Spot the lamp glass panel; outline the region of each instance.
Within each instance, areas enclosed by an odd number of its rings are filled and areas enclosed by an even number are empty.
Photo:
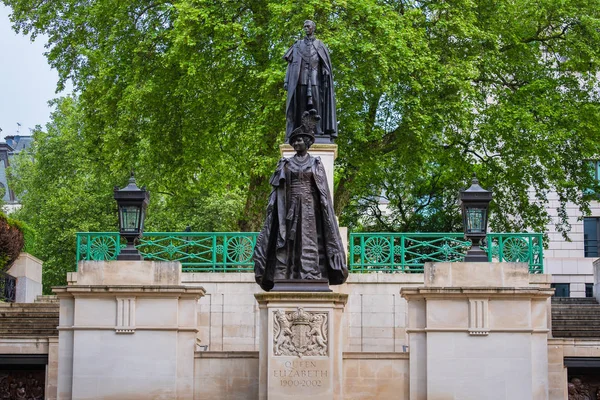
[[[136,206],[123,206],[121,209],[121,232],[137,232],[139,228],[139,224],[138,223],[140,215],[140,207]]]
[[[485,228],[486,208],[466,208],[467,224],[467,233],[476,234],[485,233]]]

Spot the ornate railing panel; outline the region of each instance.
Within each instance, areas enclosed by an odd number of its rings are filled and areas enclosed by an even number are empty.
[[[105,260],[115,260],[121,249],[121,241],[119,233],[115,232],[104,232],[82,233],[77,233],[77,253],[76,257],[77,261],[88,260],[98,261]]]
[[[491,233],[487,235],[487,244],[485,250],[487,251],[489,261],[508,262],[528,262],[530,273],[543,273],[543,234],[539,233]]]
[[[350,233],[349,268],[351,272],[423,272],[423,266],[425,262],[435,261],[440,262],[454,262],[463,260],[470,243],[463,239],[464,235],[459,233]]]
[[[212,232],[208,233],[198,232],[146,232],[139,241],[136,247],[145,260],[172,261],[180,261],[184,272],[220,272],[253,271],[252,253],[258,236],[258,232]],[[86,260],[114,260],[124,245],[121,241],[118,233],[77,233],[77,261]]]
[[[16,298],[16,278],[4,272],[0,271],[0,301],[7,302],[15,302]]]
[[[369,272],[422,272],[424,262],[451,262],[462,261],[471,243],[464,240],[462,233],[350,233],[349,268],[350,272],[364,273]],[[229,272],[253,270],[252,253],[258,236],[258,232],[219,232],[213,233],[191,232],[146,232],[136,246],[145,260],[180,261],[184,272]],[[487,237],[487,244],[484,248],[488,253],[489,261],[512,262],[529,262],[530,273],[543,273],[543,235],[538,233],[490,233]],[[109,232],[98,233],[77,233],[77,261],[86,260],[115,260],[124,244],[117,233]]]

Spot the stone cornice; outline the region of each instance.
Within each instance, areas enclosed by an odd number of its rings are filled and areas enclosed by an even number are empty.
[[[475,297],[488,298],[505,298],[509,296],[512,298],[536,298],[545,299],[554,295],[554,289],[525,287],[524,288],[498,287],[454,287],[450,288],[446,287],[421,287],[419,288],[402,288],[400,292],[402,297],[409,299],[438,299],[461,298],[471,298]]]
[[[139,296],[150,297],[157,294],[171,294],[177,297],[198,298],[203,296],[207,293],[203,287],[194,287],[163,285],[151,285],[147,286],[131,285],[108,286],[102,285],[69,285],[71,286],[52,287],[53,292],[60,298],[92,296],[96,297],[104,295],[111,295],[109,296],[128,294]]]
[[[348,294],[331,292],[265,292],[263,293],[257,293],[254,295],[259,304],[263,305],[269,302],[294,303],[301,300],[304,303],[331,303],[331,302],[342,305],[346,305],[348,298]]]

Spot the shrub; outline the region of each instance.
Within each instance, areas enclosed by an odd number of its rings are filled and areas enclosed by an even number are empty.
[[[24,247],[25,241],[22,224],[5,216],[4,214],[0,213],[0,271],[8,269],[17,258]]]

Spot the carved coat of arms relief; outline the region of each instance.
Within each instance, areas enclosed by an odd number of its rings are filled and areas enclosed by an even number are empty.
[[[303,308],[299,308],[295,311],[288,311],[276,310],[273,315],[274,328],[273,343],[273,351],[275,356],[326,356],[328,353],[328,312],[318,312],[304,311]]]

